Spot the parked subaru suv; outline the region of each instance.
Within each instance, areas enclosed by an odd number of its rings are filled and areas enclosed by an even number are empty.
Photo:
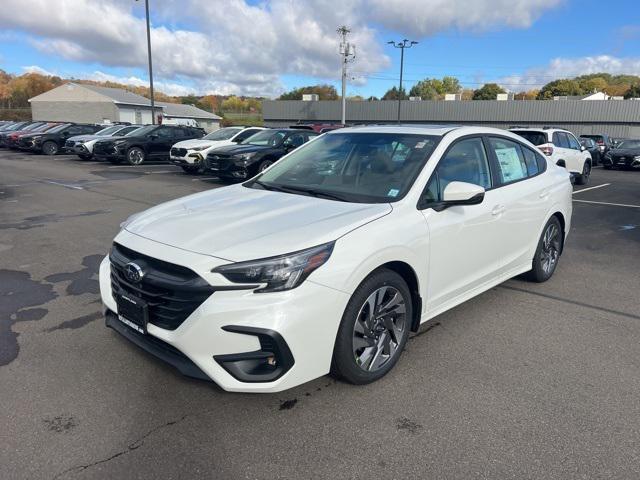
[[[333,130],[295,149],[247,182],[205,191],[159,205],[125,220],[98,272],[107,326],[188,376],[212,380],[228,391],[277,392],[331,373],[353,384],[371,383],[389,373],[400,359],[411,332],[430,319],[523,272],[536,282],[549,281],[558,266],[571,223],[572,187],[566,169],[557,166],[527,141],[511,132],[485,127],[421,126],[374,126]]]
[[[109,138],[124,136],[142,127],[141,125],[110,125],[94,134],[75,136],[70,138],[65,142],[64,149],[67,153],[75,153],[81,160],[88,160],[92,158],[93,154],[93,147],[98,140]]]
[[[40,152],[49,155],[55,155],[62,151],[65,143],[68,138],[73,136],[87,134],[92,134],[101,129],[101,126],[93,124],[82,124],[64,123],[42,133],[36,133],[22,137],[20,147],[35,152]]]
[[[566,130],[553,128],[512,128],[511,131],[527,140],[536,146],[556,164],[566,168],[575,180],[575,184],[584,185],[588,183],[592,168],[592,159],[590,154],[572,133]]]
[[[171,146],[178,141],[200,138],[204,135],[204,130],[196,127],[172,125],[147,125],[125,136],[112,139],[99,140],[95,143],[93,152],[96,159],[104,159],[116,164],[125,161],[131,165],[139,165],[148,160],[168,160]]]
[[[209,152],[215,148],[238,144],[255,134],[265,129],[262,127],[251,127],[233,126],[220,129],[210,133],[200,139],[186,140],[179,142],[172,146],[170,153],[170,161],[179,166],[187,173],[197,173],[203,166],[204,160]]]

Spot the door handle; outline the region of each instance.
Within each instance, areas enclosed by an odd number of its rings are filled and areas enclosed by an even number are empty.
[[[506,207],[505,207],[501,205],[497,205],[492,209],[491,213],[493,216],[497,216],[502,214],[506,211]]]

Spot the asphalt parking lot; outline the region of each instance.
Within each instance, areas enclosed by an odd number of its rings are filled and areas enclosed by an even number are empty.
[[[222,185],[212,178],[187,176],[171,165],[120,166],[75,160],[72,156],[47,157],[0,151],[0,404],[0,478],[349,478],[517,478],[640,478],[640,172],[594,170],[589,187],[575,187],[573,228],[554,279],[540,286],[516,278],[432,320],[413,337],[396,369],[377,383],[358,388],[325,377],[277,395],[228,394],[212,384],[185,378],[103,326],[96,268],[126,216],[163,201]]]

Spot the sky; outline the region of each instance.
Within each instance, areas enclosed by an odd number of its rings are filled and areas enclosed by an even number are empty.
[[[418,80],[448,75],[458,77],[465,88],[478,88],[486,82],[496,82],[512,92],[538,88],[551,80],[604,71],[640,75],[640,9],[636,0],[419,0],[150,0],[155,89],[171,95],[233,94],[275,97],[291,88],[322,83],[334,84],[340,92],[340,67],[338,26],[347,25],[350,29],[349,41],[356,45],[356,60],[349,65],[347,95],[382,96],[386,90],[399,83],[400,52],[386,42],[405,38],[419,42],[405,53],[404,85],[407,89]],[[0,12],[0,69],[17,74],[34,71],[69,78],[108,80],[134,85],[148,85],[144,0],[3,0]]]

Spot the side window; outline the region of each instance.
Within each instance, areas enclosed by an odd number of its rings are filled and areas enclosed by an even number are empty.
[[[522,147],[522,149],[527,169],[528,176],[533,176],[539,174],[538,156],[532,151],[526,147]]]
[[[499,168],[498,172],[498,176],[502,185],[512,183],[525,178],[529,175],[527,166],[521,146],[517,143],[506,139],[498,138],[493,137],[489,140],[492,149],[495,153]]]
[[[567,137],[569,142],[570,148],[576,150],[580,150],[580,144],[572,134],[565,134]]]
[[[253,135],[259,131],[258,129],[246,129],[238,133],[234,138],[234,142],[238,143],[248,138]]]
[[[285,146],[296,148],[300,146],[304,143],[305,143],[305,135],[302,133],[295,133],[297,134],[293,134],[286,139],[284,143]]]
[[[161,127],[153,132],[154,133],[161,139],[167,139],[174,138],[174,133],[172,128],[165,127]]]
[[[70,126],[66,131],[70,136],[77,135],[84,133],[82,126]]]
[[[430,203],[442,201],[444,190],[449,183],[456,181],[471,183],[482,186],[486,189],[491,188],[491,180],[488,162],[483,143],[481,138],[468,138],[454,144],[440,161],[424,193],[423,201]]]
[[[570,148],[569,141],[565,133],[563,132],[555,132],[553,136],[554,140],[554,145],[561,148]]]

